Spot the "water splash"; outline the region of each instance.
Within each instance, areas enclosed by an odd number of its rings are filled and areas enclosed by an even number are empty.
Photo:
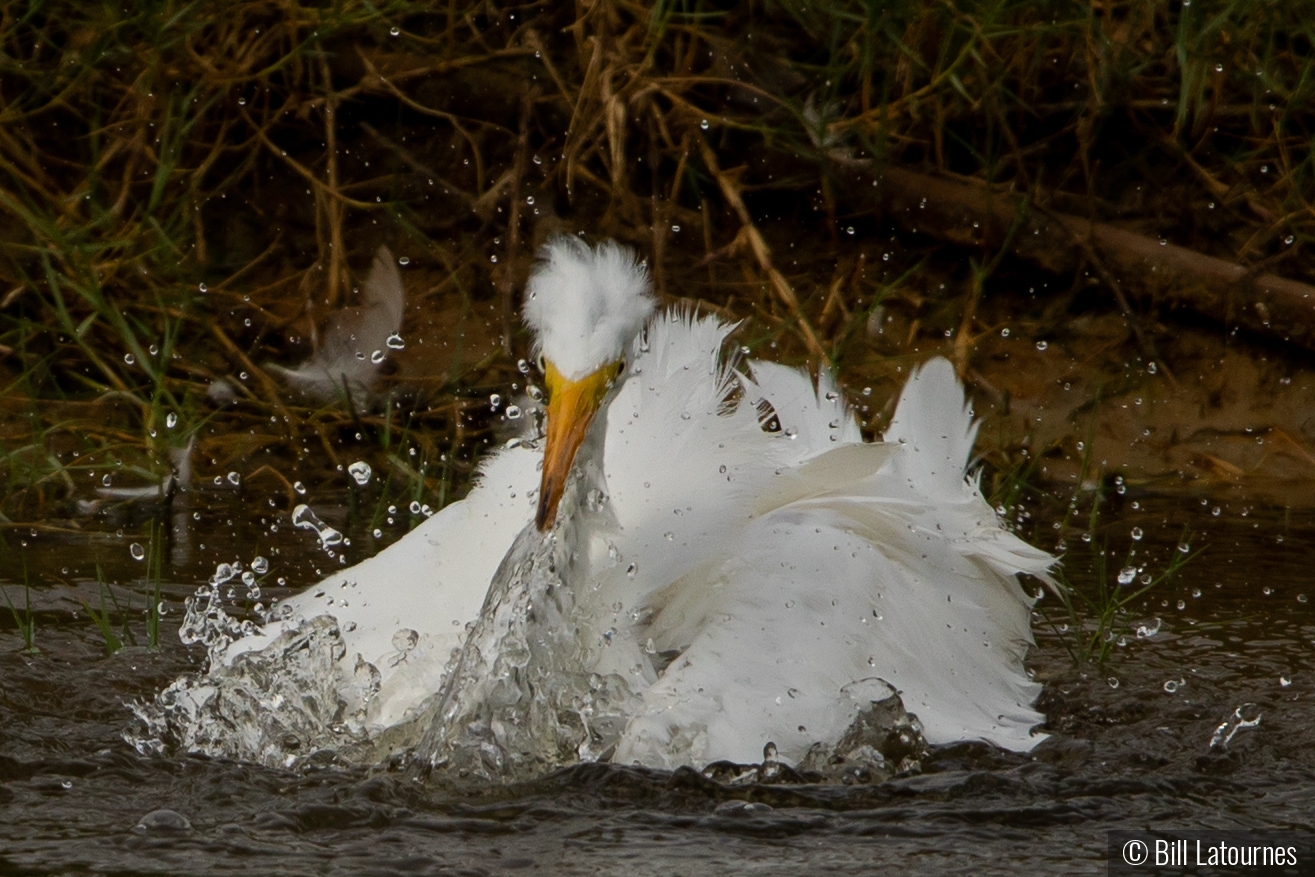
[[[349,761],[372,759],[375,755],[365,728],[368,706],[379,688],[379,670],[358,658],[353,666],[344,665],[345,646],[337,623],[329,616],[316,617],[284,632],[263,652],[240,655],[229,663],[223,657],[234,638],[251,633],[248,621],[235,625],[211,599],[193,606],[190,599],[184,626],[184,641],[204,641],[210,656],[210,671],[202,677],[181,677],[150,702],[130,705],[139,722],[124,737],[141,753],[195,752],[242,759],[268,765],[288,767],[319,751],[331,750],[338,758]]]
[[[1253,703],[1245,703],[1235,709],[1232,715],[1217,727],[1210,741],[1209,748],[1211,752],[1227,752],[1230,743],[1238,732],[1255,728],[1261,723],[1262,714],[1258,706]]]
[[[835,744],[815,743],[799,765],[801,771],[821,773],[827,779],[842,782],[881,782],[899,774],[921,771],[921,760],[930,749],[922,733],[922,726],[916,715],[908,713],[897,691],[881,678],[870,678],[851,683],[840,690],[851,699],[862,705],[849,727]]]
[[[571,588],[564,586],[556,571],[552,540],[528,527],[517,539],[496,574],[480,616],[456,660],[444,690],[424,722],[429,728],[416,753],[420,763],[454,772],[459,777],[518,779],[536,776],[565,765],[607,759],[640,700],[623,677],[590,672],[596,658],[587,629],[580,622]]]

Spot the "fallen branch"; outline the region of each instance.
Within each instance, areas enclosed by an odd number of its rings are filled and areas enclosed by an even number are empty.
[[[1088,246],[1129,294],[1167,308],[1183,307],[1233,327],[1238,326],[1315,351],[1315,286],[1267,273],[1254,277],[1248,267],[1110,225],[1052,211],[1034,209],[1022,216],[1023,198],[971,181],[946,179],[888,166],[878,173],[879,196],[893,217],[918,231],[960,243],[977,245],[985,238],[1003,241],[1009,229],[1021,219],[1022,227],[1014,237],[1010,252],[1055,273],[1076,271]]]

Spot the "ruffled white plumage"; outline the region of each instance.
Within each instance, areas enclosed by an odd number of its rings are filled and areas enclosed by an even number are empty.
[[[709,360],[727,327],[670,314],[650,326],[647,351],[608,409],[599,488],[608,499],[601,512],[576,522],[567,542],[608,547],[563,576],[591,596],[598,625],[613,632],[602,650],[619,652],[599,665],[614,670],[630,663],[636,651],[680,655],[659,675],[650,664],[644,704],[618,743],[616,758],[664,766],[718,759],[753,761],[767,742],[775,742],[782,757],[797,761],[812,743],[837,739],[866,703],[849,695],[863,680],[882,679],[901,691],[908,709],[919,715],[931,743],[980,738],[1011,749],[1028,749],[1040,739],[1029,732],[1043,718],[1029,707],[1039,689],[1023,672],[1031,603],[1014,575],[1020,571],[1044,577],[1053,559],[1005,531],[964,471],[975,428],[949,363],[934,361],[910,379],[891,427],[892,443],[864,444],[854,421],[826,377],[816,387],[803,372],[758,362],[729,386],[727,366]],[[782,428],[765,433],[753,401],[765,398]]]

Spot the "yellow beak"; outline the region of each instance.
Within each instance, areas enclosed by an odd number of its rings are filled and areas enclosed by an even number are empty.
[[[549,400],[547,412],[547,431],[536,525],[541,532],[551,528],[576,454],[616,372],[616,364],[609,365],[577,381],[566,379],[551,362],[545,362],[545,377]]]

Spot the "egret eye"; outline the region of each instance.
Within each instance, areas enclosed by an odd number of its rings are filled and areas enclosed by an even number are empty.
[[[541,374],[546,374],[546,366],[545,357],[541,351],[536,357],[535,362],[536,365]]]
[[[612,378],[614,381],[618,379],[625,373],[626,363],[622,358],[616,365],[614,374]]]

